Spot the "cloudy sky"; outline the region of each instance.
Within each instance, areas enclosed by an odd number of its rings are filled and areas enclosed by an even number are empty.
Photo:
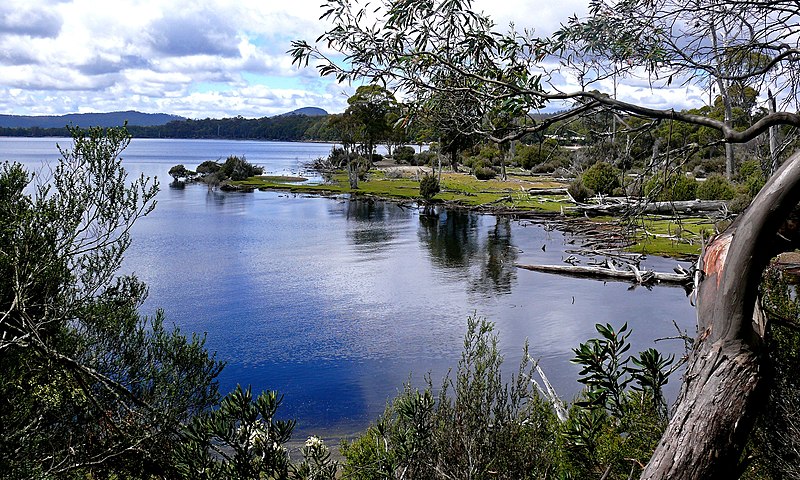
[[[313,68],[298,70],[285,53],[292,39],[314,40],[326,27],[319,21],[321,0],[3,0],[0,4],[0,114],[36,115],[131,110],[153,113],[163,112],[194,118],[241,116],[250,117],[270,116],[306,106],[317,106],[332,112],[342,112],[352,88],[318,76]],[[475,0],[475,8],[491,15],[500,26],[512,21],[519,27],[534,27],[538,33],[549,33],[572,13],[585,14],[587,0]],[[698,101],[700,92],[651,90],[646,84],[624,86],[619,95],[655,106],[678,106]]]

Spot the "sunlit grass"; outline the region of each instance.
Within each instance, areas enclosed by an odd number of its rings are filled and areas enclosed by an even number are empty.
[[[698,255],[701,251],[704,239],[708,238],[715,230],[715,223],[710,219],[703,217],[693,217],[683,218],[678,221],[672,218],[646,216],[638,221],[635,236],[636,244],[628,248],[634,252],[676,257],[686,257]]]
[[[442,173],[441,193],[435,195],[434,200],[471,207],[511,208],[520,210],[549,212],[560,211],[562,206],[567,205],[565,196],[543,196],[535,194],[535,189],[564,187],[563,184],[548,178],[538,178],[511,176],[505,181],[496,179],[483,181],[464,173]],[[371,171],[366,180],[360,181],[358,190],[350,189],[347,175],[343,173],[334,174],[328,183],[320,185],[287,184],[283,177],[253,177],[241,182],[234,182],[240,185],[267,190],[286,190],[297,193],[315,193],[369,195],[385,198],[411,200],[415,201],[419,199],[419,182],[415,172],[405,172],[400,178],[391,178],[383,171]]]

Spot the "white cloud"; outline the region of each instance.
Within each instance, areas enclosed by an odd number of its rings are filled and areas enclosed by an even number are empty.
[[[38,3],[34,0],[5,0],[0,7],[0,113],[29,114],[55,114],[83,111],[137,110],[178,114],[194,118],[233,116],[257,117],[276,114],[304,106],[317,106],[333,112],[342,111],[355,86],[337,84],[333,78],[320,78],[314,68],[296,69],[287,53],[292,39],[315,40],[326,27],[320,20],[320,0],[122,0],[111,2],[96,0],[68,0]],[[527,0],[475,0],[474,8],[492,15],[501,31],[512,20],[518,29],[532,27],[541,35],[551,33],[573,13],[585,14],[588,0],[564,0],[552,6]],[[658,105],[673,101],[680,105],[698,96],[679,91],[650,95]],[[651,101],[642,85],[633,84],[624,94],[647,102]]]

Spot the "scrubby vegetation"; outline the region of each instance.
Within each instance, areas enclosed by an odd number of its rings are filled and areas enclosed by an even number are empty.
[[[589,190],[599,194],[608,195],[612,194],[614,190],[621,186],[620,176],[620,172],[610,164],[603,161],[599,161],[594,164],[582,174],[583,183]]]
[[[358,479],[406,477],[432,479],[467,478],[592,478],[604,475],[610,479],[626,478],[648,459],[666,424],[666,406],[661,389],[667,381],[667,370],[674,359],[661,357],[654,349],[643,352],[637,357],[625,356],[629,346],[626,325],[615,331],[611,326],[596,326],[601,337],[576,347],[573,361],[582,366],[581,380],[587,387],[582,397],[570,405],[540,392],[532,380],[538,373],[526,351],[518,373],[509,380],[502,378],[501,369],[503,361],[491,323],[475,317],[469,319],[462,356],[453,378],[445,378],[437,394],[429,379],[423,391],[409,386],[388,406],[383,416],[360,437],[342,446],[344,477]]]

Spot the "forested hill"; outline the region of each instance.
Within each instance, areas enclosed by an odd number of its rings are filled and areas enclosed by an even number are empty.
[[[315,140],[324,141],[336,141],[336,135],[328,125],[328,114],[323,109],[301,109],[278,116],[249,119],[239,116],[231,118],[194,120],[190,119],[173,120],[163,124],[143,126],[128,122],[128,130],[135,138],[182,138],[205,139],[247,139],[293,141]],[[37,126],[26,128],[5,128],[0,125],[0,136],[33,137],[58,136],[70,136],[65,127],[66,123],[62,123],[59,128],[44,128]],[[121,121],[116,125],[122,125]]]
[[[266,117],[255,119],[248,119],[241,117],[218,119],[188,120],[170,122],[163,126],[151,127],[129,127],[129,131],[134,137],[155,138],[253,139],[264,140],[295,141],[313,140],[326,141],[336,140],[336,133],[328,126],[328,114],[311,116],[297,113],[292,113],[273,117]]]
[[[70,114],[53,116],[28,116],[0,114],[0,128],[38,128],[42,129],[63,128],[67,125],[72,125],[81,127],[98,126],[104,127],[119,126],[126,122],[130,125],[143,126],[152,126],[163,125],[171,121],[184,120],[183,117],[161,113],[153,114],[134,111],[123,111],[119,112]]]

